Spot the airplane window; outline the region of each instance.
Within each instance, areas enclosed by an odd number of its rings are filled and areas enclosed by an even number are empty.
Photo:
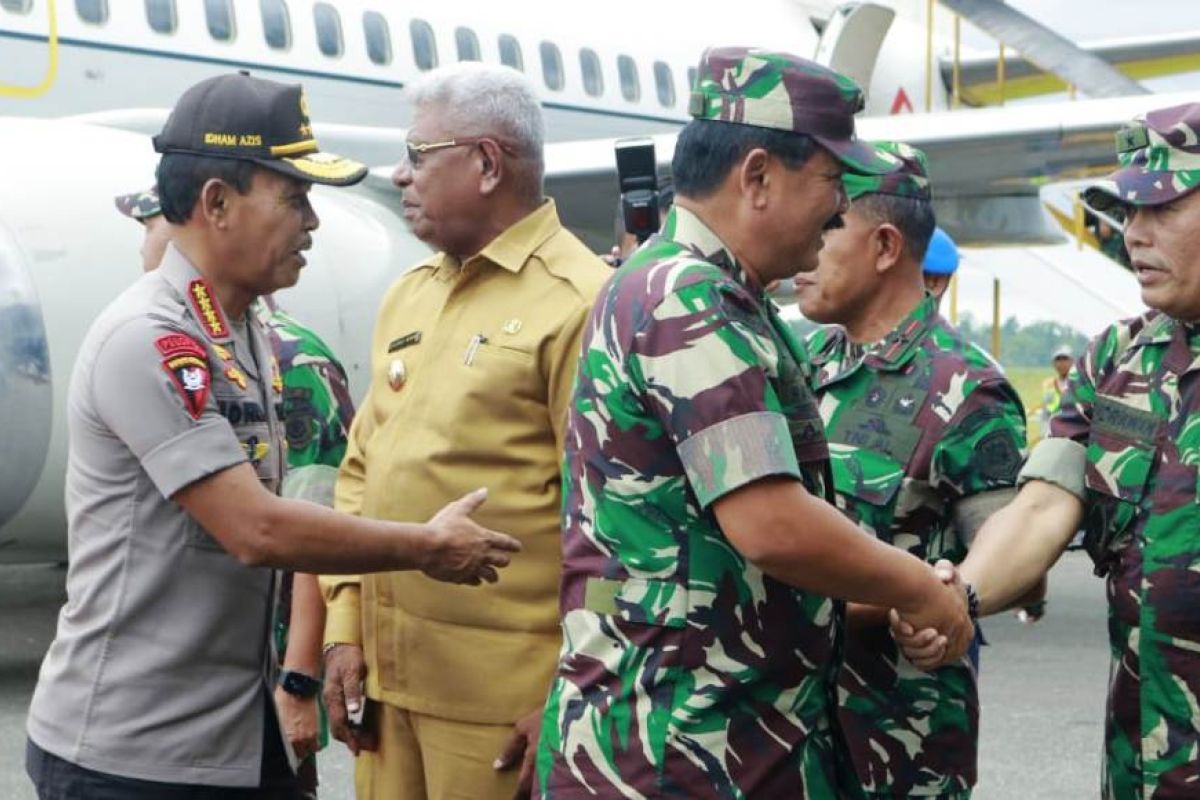
[[[0,0],[0,9],[14,13],[25,14],[30,11],[32,4],[32,0]]]
[[[565,84],[561,54],[557,45],[548,41],[543,41],[540,46],[540,53],[544,80],[548,88],[558,91],[563,89]]]
[[[108,18],[108,11],[107,0],[76,0],[75,5],[78,16],[85,22],[98,25],[104,24]]]
[[[390,29],[386,18],[377,12],[368,11],[363,14],[364,35],[369,58],[374,63],[380,65],[390,64],[392,60],[392,49],[390,35]]]
[[[458,27],[455,31],[455,39],[457,52],[459,61],[480,61],[480,47],[478,39],[473,30],[465,27]]]
[[[339,13],[331,4],[322,2],[313,5],[313,12],[319,50],[328,57],[340,57],[343,52],[343,38]]]
[[[675,104],[676,96],[673,75],[668,64],[661,61],[656,61],[653,68],[657,95],[660,104],[666,107],[671,107]]]
[[[592,48],[582,48],[579,54],[585,92],[591,96],[600,96],[604,89],[600,60],[597,54]]]
[[[207,27],[212,38],[221,41],[228,41],[234,39],[235,29],[234,13],[230,0],[205,0],[205,11]]]
[[[437,66],[438,60],[436,45],[433,29],[428,22],[418,19],[413,19],[410,24],[410,33],[412,41],[414,60],[419,69],[428,70]]]
[[[265,41],[270,48],[278,50],[288,50],[291,45],[291,32],[289,12],[285,0],[260,0],[260,7]]]
[[[177,22],[175,0],[146,0],[145,6],[148,23],[152,30],[164,34],[175,33]]]
[[[516,38],[507,34],[501,34],[498,40],[498,44],[501,63],[519,71],[524,71],[523,59],[520,45]]]
[[[636,102],[640,99],[640,85],[636,65],[632,57],[625,55],[620,55],[617,62],[622,95],[627,101]]]

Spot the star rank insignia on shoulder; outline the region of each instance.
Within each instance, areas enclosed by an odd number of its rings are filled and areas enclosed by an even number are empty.
[[[162,364],[172,383],[183,401],[185,409],[194,420],[199,420],[204,410],[210,385],[210,374],[205,350],[196,340],[184,334],[168,334],[155,339],[155,346],[163,357]]]
[[[223,341],[228,339],[230,335],[230,330],[223,313],[208,282],[202,278],[197,278],[188,283],[187,294],[188,300],[201,326],[208,337],[213,340]]]

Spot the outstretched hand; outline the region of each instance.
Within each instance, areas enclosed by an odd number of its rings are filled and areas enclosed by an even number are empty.
[[[521,551],[521,543],[511,536],[484,528],[473,521],[469,516],[481,507],[487,498],[487,489],[478,489],[446,505],[428,522],[433,531],[430,549],[421,566],[423,572],[434,579],[454,583],[477,585],[485,581],[494,584],[498,579],[498,570],[510,564],[510,554]]]

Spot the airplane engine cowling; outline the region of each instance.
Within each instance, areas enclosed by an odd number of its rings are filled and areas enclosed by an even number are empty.
[[[52,416],[53,395],[48,344],[41,309],[24,256],[10,233],[0,226],[0,526],[8,521],[22,508],[41,474],[49,448]]]

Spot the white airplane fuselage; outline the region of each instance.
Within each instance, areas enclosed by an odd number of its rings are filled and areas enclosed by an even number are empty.
[[[28,12],[0,11],[0,115],[56,116],[134,107],[171,107],[185,87],[214,74],[245,68],[262,77],[305,83],[316,121],[387,127],[406,127],[410,118],[397,90],[423,73],[420,44],[431,42],[439,65],[463,59],[465,46],[484,62],[512,61],[512,49],[503,52],[502,39],[519,50],[521,65],[537,87],[546,112],[549,138],[553,141],[653,133],[673,129],[686,122],[689,78],[704,48],[714,44],[754,44],[812,57],[820,40],[808,9],[788,0],[752,0],[732,14],[710,15],[687,3],[638,3],[620,0],[604,4],[529,5],[521,15],[512,6],[461,0],[431,6],[375,0],[273,0],[224,0],[231,21],[214,36],[208,3],[161,0],[111,0],[102,22],[86,22],[69,0],[29,0]],[[880,50],[879,65],[868,87],[868,116],[925,109],[924,33],[911,19],[897,17]],[[272,47],[268,34],[279,44],[279,25],[263,11],[276,3],[287,9],[287,47]],[[150,7],[174,9],[171,32],[159,32],[165,20],[147,13]],[[931,108],[946,108],[945,86],[935,80],[930,99]],[[321,30],[341,45],[336,55],[326,55],[319,46]],[[336,10],[338,25],[315,13],[317,7]],[[368,19],[377,46],[368,46]],[[386,26],[387,48],[378,37]]]

